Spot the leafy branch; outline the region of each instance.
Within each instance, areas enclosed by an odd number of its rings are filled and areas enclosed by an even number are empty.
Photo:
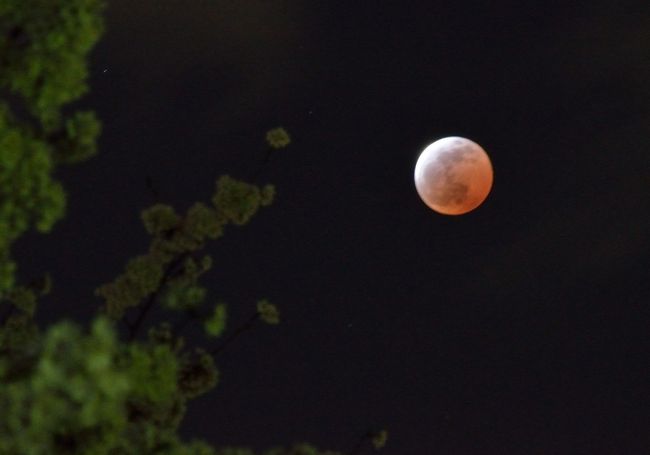
[[[148,312],[154,304],[161,291],[168,282],[177,268],[191,253],[185,252],[179,256],[171,263],[169,265],[165,271],[159,287],[150,295],[145,303],[142,307],[135,321],[131,324],[124,318],[129,328],[129,333],[128,340],[130,341],[134,340],[141,325]]]

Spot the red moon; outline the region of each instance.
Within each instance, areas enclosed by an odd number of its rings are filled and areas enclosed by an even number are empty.
[[[414,179],[417,192],[425,204],[436,212],[448,215],[458,215],[467,213],[473,210],[483,203],[490,191],[493,183],[493,170],[491,162],[486,152],[480,145],[466,138],[453,136],[438,140],[425,148],[418,159],[415,168]]]

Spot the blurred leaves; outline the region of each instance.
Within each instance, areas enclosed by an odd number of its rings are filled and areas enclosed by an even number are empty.
[[[190,310],[198,307],[205,299],[207,291],[204,287],[196,285],[170,284],[167,289],[162,299],[162,302],[165,307],[176,310]]]
[[[388,438],[388,434],[387,430],[382,430],[372,435],[371,440],[372,444],[375,449],[379,449],[383,448],[386,444]]]
[[[221,236],[226,225],[230,222],[239,225],[246,224],[262,205],[268,205],[272,199],[270,185],[264,191],[256,186],[224,175],[218,178],[215,192],[212,197],[213,207],[197,202],[191,206],[183,217],[179,216],[170,205],[156,204],[142,211],[141,218],[146,230],[153,237],[147,254],[133,259],[127,264],[125,272],[113,281],[96,288],[95,295],[105,298],[106,305],[104,311],[113,319],[120,319],[127,309],[138,305],[157,290],[161,288],[163,305],[169,309],[186,310],[197,307],[205,299],[205,290],[196,284],[198,277],[213,265],[210,256],[203,257],[200,264],[187,257],[204,247],[206,239],[215,239]],[[174,261],[184,258],[179,272]]]
[[[18,124],[11,115],[7,106],[0,101],[0,293],[10,289],[14,284],[15,264],[10,258],[10,249],[13,242],[32,226],[40,232],[45,233],[51,230],[55,222],[63,217],[65,210],[65,196],[62,186],[51,179],[54,168],[49,146],[40,140],[27,128]]]
[[[56,163],[71,164],[84,161],[96,154],[97,150],[96,142],[101,132],[101,124],[97,119],[94,112],[89,111],[87,112],[75,112],[70,118],[66,119],[64,128],[51,135],[50,142],[54,145],[53,156]]]
[[[80,162],[96,153],[96,139],[102,129],[93,112],[76,112],[65,118],[61,111],[65,105],[76,100],[87,91],[88,53],[102,34],[104,2],[99,0],[0,0],[0,295],[15,285],[16,263],[10,258],[10,249],[13,242],[30,228],[46,234],[64,215],[66,205],[65,194],[61,184],[52,178],[56,164]]]
[[[266,138],[267,142],[272,148],[277,149],[283,148],[289,145],[291,141],[290,137],[287,131],[283,127],[280,127],[269,130],[266,134]]]
[[[125,311],[129,308],[138,305],[142,299],[154,292],[160,284],[163,276],[163,269],[164,263],[158,258],[153,255],[142,255],[130,260],[126,266],[125,273],[119,276],[114,282],[103,285],[95,290],[95,295],[104,297],[106,304],[106,314],[111,318],[115,320],[121,318]]]
[[[173,207],[163,204],[156,204],[141,212],[141,219],[147,232],[152,235],[160,235],[177,227],[180,221],[180,217],[176,213]]]
[[[194,398],[207,392],[216,386],[218,379],[218,372],[215,365],[213,357],[202,348],[195,348],[192,352],[183,354],[180,359],[179,389],[183,396],[189,399]]]
[[[88,77],[87,56],[103,32],[104,26],[101,14],[106,6],[102,0],[3,0],[0,9],[1,18],[0,29],[0,87],[20,97],[27,111],[38,121],[45,131],[49,132],[60,126],[62,106],[75,100],[87,92],[88,88],[86,82]]]
[[[227,310],[225,304],[218,304],[215,305],[213,314],[206,320],[204,322],[204,329],[207,334],[211,337],[218,337],[222,334],[225,329],[226,325]]]
[[[280,319],[279,312],[275,306],[268,302],[268,300],[260,300],[257,304],[257,310],[260,317],[265,323],[274,325],[279,323]]]
[[[268,184],[265,188],[263,197],[262,192],[257,186],[241,181],[236,180],[227,175],[223,175],[217,181],[217,190],[212,199],[213,204],[225,220],[237,225],[241,225],[246,224],[257,211],[261,205],[269,205],[272,201],[274,193],[274,187]]]
[[[148,329],[148,339],[149,343],[157,345],[167,345],[174,353],[178,354],[184,346],[184,339],[179,337],[174,336],[170,322],[163,322],[158,325]]]
[[[156,405],[165,404],[169,400],[175,389],[178,366],[176,356],[167,345],[161,344],[143,347],[136,343],[132,343],[129,347],[124,361],[127,373],[134,383],[131,394],[131,398]]]
[[[0,407],[0,453],[14,454],[134,454],[153,453],[212,454],[214,449],[201,441],[183,444],[175,433],[186,409],[186,399],[208,390],[216,384],[217,373],[213,361],[201,352],[178,357],[169,346],[152,342],[145,344],[120,344],[110,320],[100,316],[93,321],[90,333],[85,335],[74,323],[64,321],[52,326],[35,348],[18,356],[0,355]]]
[[[8,372],[13,371],[24,358],[0,357],[3,385],[0,389],[0,407],[4,410],[0,415],[0,453],[20,453],[41,454],[77,452],[82,453],[102,453],[114,446],[126,424],[123,406],[132,385],[127,373],[116,368],[113,361],[118,347],[115,335],[108,320],[99,318],[93,323],[90,335],[85,335],[72,323],[65,321],[50,328],[44,338],[37,356],[29,359],[32,363],[29,374],[8,380]]]

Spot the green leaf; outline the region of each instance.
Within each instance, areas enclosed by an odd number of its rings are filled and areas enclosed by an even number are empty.
[[[245,182],[236,180],[227,175],[222,175],[217,181],[217,189],[212,199],[213,204],[218,211],[220,215],[233,224],[240,225],[246,224],[257,211],[261,204],[261,196],[259,188],[256,186]]]
[[[227,312],[225,304],[216,304],[212,316],[205,321],[204,322],[204,328],[207,334],[212,337],[219,337],[223,332],[225,328],[226,324]]]
[[[176,310],[189,310],[197,308],[205,299],[207,291],[204,287],[193,284],[187,284],[185,280],[178,280],[175,282],[171,282],[166,289],[161,300],[164,306],[169,309]]]
[[[202,348],[196,348],[191,352],[183,353],[180,359],[179,384],[179,389],[185,398],[194,398],[205,393],[216,386],[219,376],[213,357]]]
[[[155,290],[159,285],[163,276],[163,269],[162,265],[158,259],[150,255],[141,255],[129,260],[126,267],[125,275],[133,286],[137,287],[139,291],[143,296],[149,294]]]
[[[266,139],[268,144],[275,149],[283,148],[289,145],[291,141],[290,137],[287,131],[283,127],[279,127],[269,130],[266,134]]]
[[[215,209],[209,207],[202,203],[197,202],[189,209],[186,215],[184,227],[184,231],[188,234],[202,241],[206,237],[213,239],[217,238],[222,234],[223,220],[219,218]]]
[[[178,367],[176,356],[167,345],[159,344],[152,347],[142,347],[134,342],[129,348],[126,364],[129,375],[133,382],[132,397],[156,404],[161,403],[169,403],[176,388]]]
[[[262,206],[266,206],[270,205],[273,201],[276,193],[275,186],[273,185],[268,184],[263,187],[261,191],[261,196],[260,203]]]
[[[176,228],[180,220],[173,207],[163,204],[155,204],[141,212],[141,218],[147,232],[153,235],[158,235],[166,231]]]
[[[373,445],[374,448],[378,450],[379,449],[383,448],[386,444],[388,438],[388,434],[387,430],[384,429],[372,435],[371,441]]]
[[[261,318],[265,323],[273,325],[278,324],[280,320],[279,312],[275,306],[264,299],[265,300],[260,300],[257,304],[257,310]]]
[[[33,316],[35,311],[37,298],[35,293],[32,289],[25,287],[21,286],[15,288],[8,294],[7,299],[12,302],[15,306],[24,312],[31,317]]]

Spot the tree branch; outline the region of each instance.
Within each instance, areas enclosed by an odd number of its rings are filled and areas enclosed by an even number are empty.
[[[133,324],[129,324],[126,322],[130,332],[128,340],[133,342],[141,325],[146,315],[155,302],[157,297],[168,281],[177,266],[183,262],[190,254],[190,252],[183,253],[170,263],[166,269],[160,284],[156,290],[151,294],[144,305],[143,305],[137,318]]]
[[[177,336],[181,335],[182,330],[187,324],[189,322],[193,320],[200,320],[204,315],[198,310],[193,308],[185,311],[183,319],[179,319],[172,327],[172,333]]]
[[[220,353],[224,351],[229,344],[230,344],[238,337],[243,333],[253,327],[254,323],[258,320],[260,316],[259,311],[254,314],[247,321],[238,328],[230,335],[218,346],[209,352],[215,357]]]

